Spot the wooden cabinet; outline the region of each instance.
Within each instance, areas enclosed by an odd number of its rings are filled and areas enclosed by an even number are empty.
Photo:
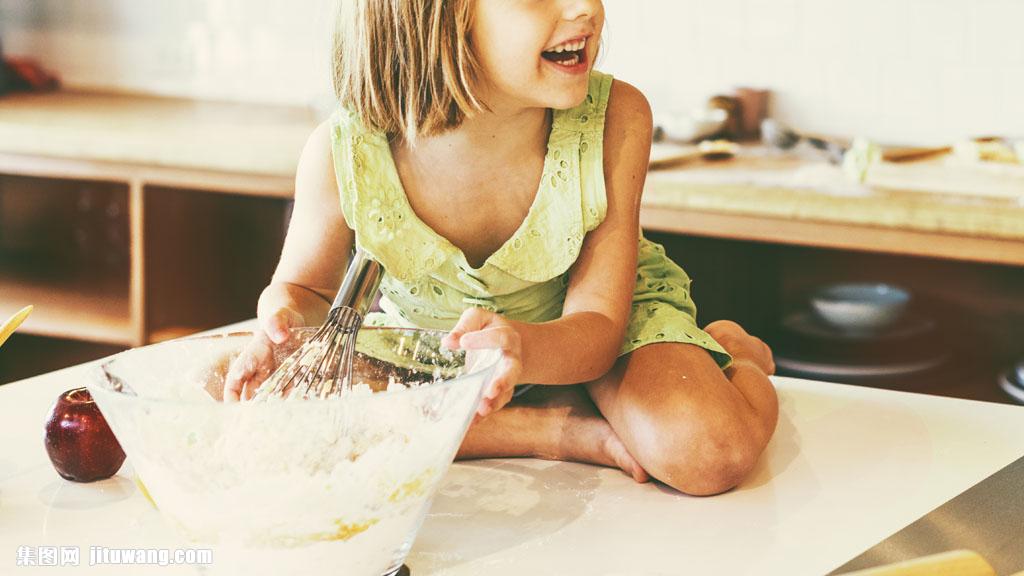
[[[130,348],[253,317],[258,293],[266,284],[278,259],[294,185],[294,175],[303,144],[320,121],[317,112],[307,107],[207,101],[125,94],[61,91],[42,94],[9,94],[0,99],[0,318],[27,304],[36,305],[33,314],[0,352],[0,384]]]
[[[31,303],[36,310],[0,354],[0,383],[106,355],[124,348],[156,342],[253,317],[258,296],[270,278],[281,250],[293,189],[289,178],[153,168],[0,154],[0,319]]]
[[[146,341],[161,341],[255,316],[257,298],[270,279],[281,251],[286,224],[287,201],[279,198],[257,197],[161,187],[147,188],[143,221],[145,270],[143,284],[142,330]]]
[[[37,308],[20,332],[121,345],[136,343],[130,296],[130,264],[129,185],[122,183],[103,181],[80,181],[4,175],[0,177],[0,316],[5,318],[24,305],[34,304]]]
[[[930,337],[918,339],[905,350],[880,344],[855,356],[861,367],[901,363],[913,366],[915,355],[927,360],[932,349],[940,360],[933,367],[902,375],[862,377],[819,376],[825,380],[979,400],[1013,403],[1012,398],[998,387],[998,376],[1024,357],[1024,266],[790,245],[664,233],[648,232],[647,237],[665,244],[667,254],[683,266],[693,279],[692,289],[701,325],[720,319],[738,320],[746,329],[766,340],[778,354],[797,352],[828,355],[829,351],[796,338],[782,326],[795,314],[809,311],[809,294],[823,285],[842,282],[883,282],[904,286],[914,295],[909,312],[936,322]]]

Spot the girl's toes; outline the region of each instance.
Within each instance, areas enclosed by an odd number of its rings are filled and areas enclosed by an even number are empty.
[[[638,483],[645,483],[651,480],[649,475],[628,451],[623,443],[616,435],[612,434],[606,441],[606,449],[609,455],[619,468],[628,474]]]

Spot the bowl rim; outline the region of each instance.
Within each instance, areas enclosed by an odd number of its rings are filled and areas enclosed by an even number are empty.
[[[851,283],[836,283],[823,286],[815,290],[811,296],[812,303],[835,304],[850,304],[876,306],[890,306],[908,303],[912,298],[910,291],[900,286],[883,282],[853,282]],[[874,295],[878,298],[856,298],[864,294]],[[850,291],[854,294],[837,294],[838,291]],[[885,292],[878,292],[878,288],[884,288]]]
[[[138,402],[158,403],[163,406],[175,405],[186,406],[222,406],[229,410],[231,406],[255,406],[277,404],[280,400],[258,402],[244,401],[232,402],[199,400],[142,396],[103,386],[103,383],[111,383],[116,377],[107,368],[123,357],[145,348],[166,346],[194,340],[215,340],[253,336],[256,331],[237,331],[232,332],[192,335],[129,349],[115,354],[99,362],[86,379],[85,387],[92,393],[97,391]],[[481,349],[486,353],[491,353],[496,357],[486,362],[477,370],[460,375],[453,378],[416,387],[404,389],[394,393],[376,393],[350,398],[343,396],[326,399],[313,399],[307,402],[290,405],[321,406],[342,402],[370,402],[381,401],[393,394],[415,394],[455,386],[481,373],[495,369],[501,358],[499,349]],[[359,330],[389,330],[438,334],[448,334],[445,330],[383,326],[365,326]],[[316,331],[317,326],[292,327],[291,332],[302,331]]]

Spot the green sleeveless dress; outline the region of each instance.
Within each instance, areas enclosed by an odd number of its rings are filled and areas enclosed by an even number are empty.
[[[397,172],[386,135],[368,130],[355,115],[341,107],[331,118],[333,157],[344,218],[355,234],[356,244],[384,266],[379,312],[368,315],[366,324],[451,330],[464,310],[475,305],[524,322],[545,322],[561,317],[571,266],[579,255],[586,234],[600,224],[607,213],[602,152],[604,121],[612,77],[595,71],[591,75],[586,100],[573,109],[554,111],[541,182],[534,201],[519,229],[479,268],[472,268],[462,251],[419,219],[411,208]],[[663,247],[640,236],[638,244],[638,268],[630,321],[619,354],[623,355],[652,342],[676,342],[694,344],[707,350],[723,368],[732,360],[724,349],[696,324],[696,309],[689,292],[691,280],[682,269],[666,257]]]

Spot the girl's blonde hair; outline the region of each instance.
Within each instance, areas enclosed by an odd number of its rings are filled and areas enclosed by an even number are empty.
[[[381,131],[390,136],[401,134],[410,143],[418,136],[429,136],[457,126],[469,115],[484,108],[473,93],[479,68],[470,43],[473,0],[339,0],[338,24],[335,35],[333,59],[333,85],[340,102],[358,116],[368,128]]]

